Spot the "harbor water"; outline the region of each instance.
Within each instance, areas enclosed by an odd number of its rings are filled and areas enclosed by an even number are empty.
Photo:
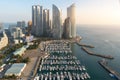
[[[120,44],[119,45],[120,41],[120,37],[119,30],[120,32],[120,27],[112,26],[89,26],[81,25],[77,27],[77,34],[81,36],[82,36],[82,40],[81,43],[89,44],[95,46],[95,48],[90,49],[95,52],[95,53],[109,55],[113,56],[115,58],[112,60],[106,60],[108,61],[108,65],[113,69],[118,72],[120,73]],[[110,77],[109,73],[98,64],[98,61],[102,59],[102,58],[90,55],[89,55],[85,52],[82,50],[81,51],[81,47],[75,44],[73,46],[73,52],[76,57],[77,55],[77,57],[88,69],[87,68],[89,75],[90,73],[91,79],[89,80],[117,80],[115,79]]]

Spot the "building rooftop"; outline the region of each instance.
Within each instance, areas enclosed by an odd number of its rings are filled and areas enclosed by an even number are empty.
[[[24,46],[16,50],[13,54],[16,55],[20,55],[24,54],[25,49],[26,51],[26,46]]]
[[[13,74],[17,76],[20,76],[22,71],[23,71],[26,66],[26,63],[16,63],[14,64],[7,70],[5,74],[6,76],[10,75],[14,75]]]

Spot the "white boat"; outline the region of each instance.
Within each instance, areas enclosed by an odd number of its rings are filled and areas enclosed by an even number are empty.
[[[84,80],[84,78],[82,74],[81,75],[81,79]]]
[[[39,80],[39,76],[38,76],[33,79],[35,80]]]
[[[86,75],[89,79],[91,77],[89,75],[86,71]]]
[[[85,66],[82,66],[82,68],[85,72],[86,69]]]

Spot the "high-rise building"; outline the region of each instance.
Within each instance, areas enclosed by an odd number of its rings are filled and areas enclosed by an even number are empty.
[[[0,23],[0,32],[4,31],[3,30],[3,25],[4,24]]]
[[[61,39],[62,35],[61,37],[62,34],[61,29],[61,13],[60,9],[58,9],[54,4],[52,8],[53,13],[51,14],[53,14],[52,19],[52,28],[53,32],[52,30],[53,36],[53,38],[57,39]]]
[[[32,21],[28,21],[28,29],[27,27],[28,31],[29,36],[30,35],[32,27]]]
[[[43,12],[43,33],[45,37],[48,37],[50,32],[49,19],[49,10],[48,9],[44,9]]]
[[[32,34],[38,36],[42,36],[43,34],[43,10],[42,6],[37,5],[33,5],[35,6],[32,6]]]
[[[69,17],[65,19],[63,27],[63,38],[67,38],[65,39],[70,38],[71,38],[71,22]]]
[[[34,36],[36,33],[36,6],[32,6],[32,30],[31,32]]]
[[[36,7],[36,36],[40,36],[43,35],[39,33],[41,33],[40,28],[41,27],[40,24],[41,23],[40,18],[40,6],[38,4]]]
[[[67,8],[67,17],[69,17],[71,22],[71,34],[72,38],[76,37],[76,30],[75,17],[75,4],[72,4],[71,6]]]
[[[13,28],[17,27],[15,26],[17,25],[9,25],[9,28],[8,28],[11,34],[13,32]]]
[[[49,25],[51,31],[52,29],[52,22],[53,21],[49,20]]]
[[[52,20],[49,20],[49,30],[50,28],[49,33],[49,37],[52,37]]]
[[[25,21],[18,21],[17,23],[17,27],[25,28]]]

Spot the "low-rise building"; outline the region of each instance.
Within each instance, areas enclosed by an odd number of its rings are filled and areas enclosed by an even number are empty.
[[[5,32],[0,32],[0,49],[6,46],[7,46],[8,42],[8,38]]]
[[[18,49],[12,54],[17,55],[18,55],[22,56],[26,50],[27,46],[24,46]]]
[[[25,68],[26,67],[26,63],[16,63],[14,64],[6,71],[5,76],[12,76],[14,74],[16,76],[20,76],[22,72]]]

